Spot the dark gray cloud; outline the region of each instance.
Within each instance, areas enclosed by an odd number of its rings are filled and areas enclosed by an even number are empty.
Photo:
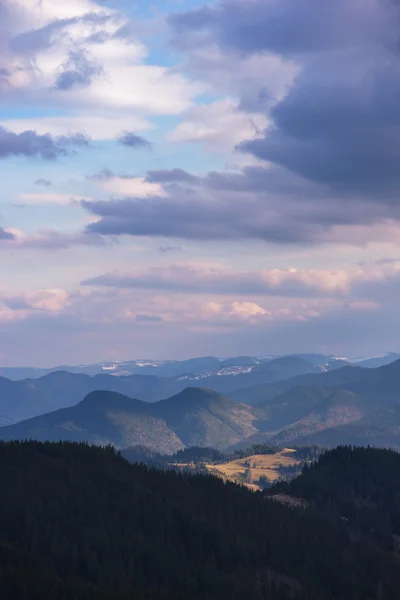
[[[260,138],[240,144],[239,148],[271,163],[277,164],[310,180],[327,186],[337,194],[359,196],[385,202],[397,202],[400,185],[400,66],[399,59],[400,37],[400,3],[389,0],[366,2],[359,0],[338,0],[328,3],[311,0],[221,0],[212,7],[205,7],[171,16],[170,23],[175,33],[173,43],[178,46],[205,47],[211,52],[217,47],[230,62],[234,56],[239,61],[245,56],[261,56],[269,53],[296,62],[299,72],[283,97],[271,98],[264,82],[268,75],[261,70],[258,75],[258,88],[262,97],[268,100],[264,109],[271,124]],[[246,86],[240,92],[242,110],[249,109]]]
[[[11,72],[8,69],[4,68],[0,68],[0,87],[9,86],[9,77],[11,76]]]
[[[0,241],[11,241],[15,240],[15,235],[11,233],[6,231],[0,226]]]
[[[333,195],[324,186],[318,185],[280,168],[247,167],[240,173],[222,173],[212,172],[203,177],[193,177],[194,184],[182,183],[176,180],[192,181],[191,177],[183,172],[162,172],[162,178],[158,174],[155,179],[170,182],[163,185],[166,195],[141,198],[130,198],[108,201],[82,201],[82,206],[101,219],[88,226],[88,231],[108,235],[152,236],[170,238],[204,240],[223,240],[256,239],[281,244],[298,244],[321,243],[325,241],[347,241],[351,243],[361,243],[350,233],[335,231],[336,227],[356,225],[375,225],[386,219],[400,219],[400,206],[371,201],[365,202],[345,195],[339,198]],[[152,173],[148,180],[155,180]]]
[[[89,87],[94,78],[104,75],[103,67],[100,65],[89,56],[87,52],[81,49],[76,51],[70,52],[67,60],[62,66],[62,71],[56,79],[55,88],[64,91],[73,89],[77,87]]]
[[[32,130],[25,131],[17,134],[6,129],[0,125],[0,158],[5,158],[9,156],[15,156],[40,157],[47,160],[56,159],[58,156],[67,154],[70,146],[86,146],[89,142],[88,138],[80,134],[75,135],[54,137],[49,134],[41,135]]]
[[[390,13],[387,18],[380,8],[378,2],[365,3],[358,0],[336,0],[330,3],[322,3],[316,0],[250,0],[221,0],[213,7],[206,6],[186,12],[172,15],[169,20],[176,33],[174,40],[175,45],[183,45],[196,43],[196,34],[198,43],[216,42],[226,48],[245,53],[272,52],[273,53],[294,56],[340,47],[345,48],[358,45],[364,41],[366,36],[374,38],[379,37],[380,27],[390,25]],[[391,13],[395,14],[395,7],[389,3],[380,2],[388,7]]]
[[[118,142],[123,145],[131,148],[138,149],[144,148],[151,149],[153,145],[147,140],[141,136],[129,131],[124,131],[117,139]]]
[[[52,182],[49,180],[42,178],[40,178],[34,181],[34,183],[35,185],[48,187],[52,186]]]

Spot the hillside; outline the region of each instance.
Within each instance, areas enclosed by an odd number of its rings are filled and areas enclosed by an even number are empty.
[[[153,414],[162,417],[168,425],[178,436],[185,446],[212,446],[222,448],[229,446],[256,433],[257,429],[254,425],[255,418],[251,408],[247,405],[232,400],[213,391],[199,388],[187,388],[178,395],[153,405]]]
[[[367,445],[384,448],[393,448],[400,449],[400,404],[395,404],[384,408],[356,421],[343,426],[331,427],[315,433],[298,437],[297,443],[316,444],[329,448],[339,445],[344,445],[348,444],[357,445]]]
[[[352,366],[346,366],[341,368],[326,372],[309,373],[266,384],[253,385],[241,388],[239,387],[231,392],[231,397],[254,406],[262,405],[277,396],[296,388],[325,388],[330,389],[340,387],[344,388],[350,384],[357,381],[362,380],[364,376],[367,376],[368,370],[360,367]]]
[[[133,445],[142,445],[162,453],[173,453],[187,445],[213,446],[226,447],[253,434],[257,429],[251,424],[255,419],[251,407],[228,399],[212,391],[193,388],[188,388],[176,396],[153,404],[129,398],[114,392],[100,391],[92,392],[81,402],[73,407],[62,409],[9,426],[0,429],[0,438],[4,440],[23,439],[33,439],[41,441],[84,441],[98,445],[111,444],[118,448],[123,448]]]
[[[143,466],[130,465],[111,450],[72,444],[25,443],[0,444],[0,465],[2,477],[2,510],[0,514],[0,593],[2,597],[35,600],[54,598],[65,600],[227,600],[333,600],[363,600],[377,597],[381,600],[394,600],[400,585],[398,563],[390,547],[372,539],[371,534],[358,540],[352,525],[327,510],[297,511],[233,484],[225,484],[218,478],[153,471]],[[390,499],[397,485],[382,478],[382,484]],[[397,456],[390,468],[399,467]],[[319,489],[318,479],[312,484]]]
[[[332,447],[345,443],[395,447],[399,447],[397,405],[400,398],[400,360],[375,369],[363,369],[356,367],[347,367],[317,375],[307,375],[269,385],[239,390],[231,394],[235,399],[250,397],[250,403],[254,403],[254,414],[260,419],[256,424],[260,432],[251,441],[256,442],[268,441],[277,445],[297,444],[306,445],[318,444],[322,446]]]
[[[392,450],[342,446],[333,450],[324,452],[314,464],[306,466],[302,474],[288,483],[280,484],[266,492],[270,495],[282,491],[291,496],[305,500],[309,506],[322,511],[333,511],[376,539],[378,543],[386,543],[388,548],[400,549],[396,536],[400,536],[400,506],[398,500],[400,496],[400,481],[397,474],[400,468],[400,454]]]

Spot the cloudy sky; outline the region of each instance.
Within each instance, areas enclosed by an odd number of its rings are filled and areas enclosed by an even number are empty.
[[[266,354],[317,351],[359,356],[400,349],[400,4],[395,0],[212,0],[206,5],[200,0],[3,0],[0,4],[0,365],[44,365],[136,358],[181,358],[198,355]]]

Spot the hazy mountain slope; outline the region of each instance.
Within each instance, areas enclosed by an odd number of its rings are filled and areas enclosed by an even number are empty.
[[[346,366],[341,368],[326,372],[307,373],[278,381],[274,381],[269,383],[237,388],[229,393],[231,398],[256,406],[265,403],[279,395],[297,387],[320,388],[324,388],[331,389],[337,387],[344,387],[353,382],[361,380],[367,371],[360,367]]]
[[[140,375],[135,375],[128,377],[116,377],[109,375],[98,375],[93,377],[83,374],[75,374],[64,371],[52,373],[37,379],[28,379],[20,381],[13,381],[0,377],[0,413],[9,418],[19,420],[42,414],[58,409],[75,405],[79,402],[89,393],[99,389],[117,392],[146,401],[155,401],[172,395],[182,390],[187,384],[171,379]]]
[[[162,453],[173,453],[187,445],[211,446],[226,447],[253,434],[258,430],[252,424],[255,418],[250,407],[226,398],[212,391],[193,388],[188,388],[180,394],[163,401],[151,404],[132,399],[114,392],[100,391],[93,392],[77,405],[40,416],[0,429],[0,439],[7,440],[17,439],[84,441],[99,445],[112,444],[119,448],[135,445],[143,445]]]
[[[203,384],[209,389],[213,389],[219,392],[230,394],[231,391],[257,385],[265,385],[274,382],[288,379],[299,375],[313,373],[320,373],[321,369],[303,358],[287,356],[256,365],[249,373],[240,374],[233,376],[224,377],[211,375],[204,379],[200,377],[193,376],[186,379],[186,385],[196,385],[196,380],[201,379]]]
[[[213,391],[196,388],[188,388],[176,396],[153,405],[153,414],[158,415],[164,419],[171,429],[175,431],[178,436],[186,446],[198,445],[204,446],[227,447],[242,439],[249,437],[258,431],[253,424],[255,418],[251,408],[247,405],[236,402]]]
[[[329,428],[310,435],[302,435],[296,438],[296,444],[317,444],[326,447],[332,447],[345,444],[360,445],[393,448],[400,449],[400,405],[396,404],[384,408],[361,419],[353,423],[345,425]]]
[[[388,353],[383,356],[373,357],[358,361],[356,364],[364,368],[377,368],[391,363],[396,361],[400,359],[400,354],[396,353]]]
[[[118,377],[107,374],[91,376],[80,373],[71,373],[66,371],[54,372],[39,378],[14,381],[0,377],[0,414],[12,420],[20,420],[77,404],[89,393],[98,389],[112,391],[149,402],[153,402],[175,395],[189,386],[197,387],[200,381],[206,387],[223,393],[238,386],[251,385],[260,382],[267,382],[286,377],[290,377],[298,372],[311,371],[317,368],[302,359],[287,357],[263,364],[258,364],[252,372],[243,375],[166,377],[156,377],[152,375],[135,375]],[[189,367],[199,363],[200,359],[185,361]],[[204,359],[204,365],[216,359]],[[240,357],[244,363],[244,358]]]
[[[154,416],[147,410],[150,405],[137,400],[131,399],[114,392],[99,392],[91,392],[85,399],[76,406],[63,409],[30,419],[8,427],[3,427],[0,431],[0,436],[2,440],[25,439],[33,439],[41,441],[56,441],[63,440],[79,442],[87,442],[97,445],[104,445],[111,444],[118,448],[125,447],[135,444],[141,444],[161,452],[176,451],[184,447],[182,443],[161,417]]]
[[[305,409],[302,416],[298,419],[287,425],[276,435],[272,437],[273,443],[279,444],[297,443],[297,438],[335,426],[343,424],[352,423],[360,419],[365,413],[364,398],[348,390],[335,390],[324,398],[322,401],[309,409]]]
[[[331,389],[345,389],[364,396],[369,403],[372,410],[384,404],[390,404],[400,398],[400,359],[380,367],[364,369],[357,366],[348,366],[328,372],[313,374],[307,374],[270,384],[239,388],[231,392],[230,396],[235,399],[256,406],[267,402],[278,395],[291,389],[304,386]]]

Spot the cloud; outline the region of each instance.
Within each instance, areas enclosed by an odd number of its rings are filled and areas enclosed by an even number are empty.
[[[400,98],[397,24],[400,17],[400,3],[379,1],[366,3],[359,0],[339,0],[326,6],[315,0],[269,0],[222,0],[211,7],[205,7],[172,16],[170,22],[175,31],[174,44],[201,48],[203,53],[217,46],[220,51],[237,58],[274,54],[284,60],[296,61],[298,71],[282,97],[278,95],[263,108],[269,122],[263,135],[239,145],[239,149],[269,163],[279,165],[316,183],[325,185],[338,196],[371,199],[377,202],[397,203],[400,180]],[[259,90],[263,90],[263,74],[259,72]]]
[[[254,297],[268,296],[287,297],[320,297],[324,296],[339,297],[347,296],[353,289],[360,290],[365,286],[373,286],[393,282],[400,274],[400,262],[389,268],[371,268],[348,270],[284,269],[275,269],[255,271],[236,271],[223,266],[205,267],[194,265],[176,264],[168,266],[152,267],[144,271],[122,273],[117,271],[92,278],[82,282],[84,286],[99,287],[107,287],[119,289],[136,289],[193,294],[222,296],[227,295]]]
[[[22,125],[27,130],[33,128],[41,134],[49,132],[54,136],[67,135],[72,131],[82,131],[96,139],[113,139],[123,130],[139,132],[152,128],[148,117],[155,115],[177,115],[190,107],[197,95],[204,91],[204,87],[186,77],[176,70],[147,60],[149,51],[140,40],[141,28],[137,28],[135,34],[124,32],[124,27],[130,20],[114,7],[106,8],[91,0],[75,0],[66,7],[55,6],[50,0],[18,3],[8,0],[2,3],[0,42],[1,67],[8,71],[1,76],[7,79],[0,102],[15,106],[47,106],[49,114],[30,119],[26,117],[3,120],[2,125],[18,134]],[[155,89],[162,89],[162,93],[154,93]]]
[[[43,290],[27,292],[17,295],[0,295],[0,302],[14,311],[40,311],[54,313],[60,312],[66,305],[68,298],[68,294],[65,290],[57,289],[49,289]]]
[[[52,186],[52,181],[42,178],[40,178],[34,181],[34,183],[35,185],[48,187]]]
[[[147,180],[151,183],[158,183],[162,184],[169,183],[187,183],[192,184],[201,183],[201,178],[195,176],[180,168],[176,168],[169,170],[167,169],[150,171],[147,175]]]
[[[0,293],[0,332],[2,341],[7,348],[10,364],[30,362],[34,351],[37,364],[48,365],[71,363],[71,354],[76,362],[100,361],[106,358],[118,360],[132,354],[138,356],[145,354],[157,358],[170,358],[198,354],[232,355],[239,352],[251,354],[305,352],[304,339],[309,351],[348,353],[362,355],[396,348],[396,333],[400,324],[397,307],[400,279],[392,276],[389,289],[376,280],[373,291],[363,290],[370,296],[363,296],[353,280],[349,294],[323,295],[311,297],[247,296],[240,294],[224,294],[217,296],[193,293],[180,294],[165,290],[99,287],[92,289],[86,286],[74,291],[46,289],[19,293]],[[157,343],[155,348],[152,331],[153,326],[157,326]],[[43,342],[39,347],[32,345],[38,334]],[[371,322],[374,322],[374,336],[371,336]],[[351,331],[351,336],[343,336],[344,332]],[[61,335],[64,344],[58,344]]]
[[[117,138],[118,142],[123,145],[131,148],[136,149],[146,148],[151,149],[152,145],[149,141],[133,132],[125,131]]]
[[[101,65],[89,57],[88,53],[82,49],[77,51],[70,51],[68,58],[62,66],[62,71],[58,76],[55,85],[56,89],[65,91],[70,90],[76,87],[89,87],[95,77],[104,76],[104,71]]]
[[[137,198],[147,198],[153,195],[159,195],[160,197],[165,195],[161,185],[149,181],[142,177],[124,176],[119,176],[115,175],[109,176],[101,176],[101,173],[94,181],[98,183],[102,190],[113,196],[133,196]]]
[[[91,175],[87,175],[86,178],[91,181],[106,181],[113,178],[118,177],[113,171],[107,168],[104,168],[98,172]]]
[[[379,36],[381,27],[390,25],[389,17],[395,14],[392,3],[387,4],[390,11],[386,19],[380,2],[363,3],[358,0],[338,0],[327,7],[316,0],[299,0],[295,3],[290,0],[252,0],[248,3],[244,0],[221,0],[213,7],[206,6],[180,13],[171,15],[169,21],[181,38],[174,41],[183,45],[209,44],[212,40],[227,49],[246,54],[269,52],[297,57],[310,53],[320,52],[341,47],[347,48],[364,42],[366,34],[374,40]],[[357,30],[353,27],[356,23],[360,26]]]
[[[11,241],[15,240],[15,235],[11,232],[4,230],[0,225],[0,242],[3,241]]]
[[[207,148],[213,150],[230,150],[244,140],[255,138],[265,128],[267,120],[263,114],[248,114],[240,109],[238,102],[228,99],[222,99],[206,105],[191,107],[184,115],[178,126],[167,135],[167,141],[176,143],[197,142],[206,144]]]
[[[34,234],[28,234],[16,228],[10,228],[6,231],[0,227],[0,249],[17,250],[48,250],[52,251],[57,250],[64,250],[76,246],[104,246],[111,242],[98,234],[90,234],[83,232],[62,232],[51,230],[42,230]]]
[[[162,321],[162,317],[156,315],[138,314],[136,316],[136,321],[140,322],[149,323],[158,323]]]
[[[241,172],[212,172],[204,176],[194,176],[179,169],[150,172],[145,180],[150,184],[159,186],[158,190],[149,188],[145,201],[126,188],[127,197],[111,201],[99,200],[81,202],[84,208],[99,218],[97,222],[88,226],[88,231],[109,235],[149,236],[198,240],[224,240],[255,239],[277,244],[296,244],[347,243],[361,245],[377,239],[398,239],[399,231],[400,206],[383,202],[337,196],[324,186],[313,183],[304,178],[276,167],[244,167]],[[124,188],[120,187],[118,192],[122,195]]]
[[[163,254],[165,254],[173,252],[180,252],[184,249],[180,246],[164,245],[166,246],[159,246],[157,250],[159,252]]]
[[[0,158],[6,158],[10,156],[16,156],[39,157],[48,160],[53,160],[62,155],[67,154],[70,146],[84,146],[88,145],[88,139],[81,135],[64,136],[54,137],[48,134],[42,135],[37,134],[36,131],[24,131],[18,134],[9,131],[0,125]]]

